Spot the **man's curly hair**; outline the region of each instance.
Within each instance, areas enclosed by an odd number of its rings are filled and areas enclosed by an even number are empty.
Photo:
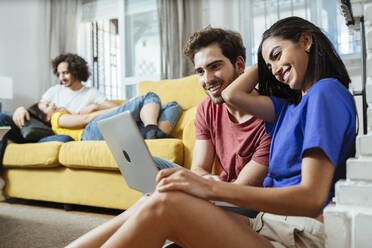
[[[72,75],[75,79],[79,80],[84,82],[87,81],[90,75],[88,68],[87,62],[81,57],[75,54],[67,53],[68,54],[63,54],[58,56],[54,59],[52,60],[53,72],[58,78],[59,75],[57,69],[59,64],[63,62],[67,62],[68,66],[68,70]]]
[[[226,30],[218,28],[212,28],[209,24],[207,27],[198,32],[195,32],[189,39],[186,44],[184,48],[184,54],[191,59],[194,64],[194,56],[200,49],[208,46],[216,42],[220,47],[224,56],[228,58],[231,62],[234,65],[238,57],[242,56],[245,61],[246,57],[246,49],[243,44],[242,38],[240,34],[236,32],[230,30]]]

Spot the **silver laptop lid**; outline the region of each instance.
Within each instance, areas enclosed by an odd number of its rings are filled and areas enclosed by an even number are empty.
[[[156,181],[155,181],[158,170],[145,143],[136,123],[131,115],[132,114],[128,111],[122,113],[98,122],[98,126],[117,164],[129,187],[144,193],[153,192],[156,186]]]

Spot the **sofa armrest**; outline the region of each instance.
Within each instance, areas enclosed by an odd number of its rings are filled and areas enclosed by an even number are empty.
[[[182,138],[184,146],[184,167],[190,169],[191,167],[193,153],[195,141],[195,128],[194,124],[197,107],[193,107],[183,112],[183,118],[184,116],[183,126],[184,124],[183,129]]]

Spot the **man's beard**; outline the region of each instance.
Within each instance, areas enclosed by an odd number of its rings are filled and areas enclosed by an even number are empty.
[[[220,93],[217,97],[211,96],[207,91],[207,94],[214,104],[221,104],[225,102]],[[232,76],[227,82],[229,83],[225,84],[224,82],[223,88],[224,86],[223,90],[231,84],[239,75],[236,71],[235,68]]]
[[[62,85],[68,88],[70,88],[73,84],[75,82],[71,81],[62,82],[64,81],[60,82],[62,83]]]

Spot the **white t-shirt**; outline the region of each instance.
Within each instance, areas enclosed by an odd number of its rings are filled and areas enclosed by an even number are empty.
[[[59,108],[66,108],[69,112],[74,113],[79,112],[83,108],[91,104],[100,104],[107,100],[105,96],[95,88],[87,87],[83,86],[80,90],[74,91],[69,88],[62,85],[55,85],[48,89],[43,95],[41,99],[46,100],[52,102]]]

